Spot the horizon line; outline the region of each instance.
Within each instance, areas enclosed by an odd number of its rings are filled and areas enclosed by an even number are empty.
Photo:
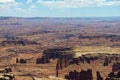
[[[51,17],[53,16],[49,17],[46,17],[42,16],[44,17],[40,16],[33,16],[29,17],[19,16],[0,16],[1,19],[2,17],[5,18],[120,18],[120,16],[94,16],[82,17],[72,17],[74,16],[68,17],[58,17],[60,16],[56,17]]]

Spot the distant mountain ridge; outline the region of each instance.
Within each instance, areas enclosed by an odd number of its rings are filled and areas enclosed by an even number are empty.
[[[73,31],[73,30],[77,31],[94,32],[94,33],[96,32],[101,33],[102,31],[102,33],[106,32],[111,33],[118,33],[120,29],[120,17],[93,17],[93,18],[88,17],[68,18],[64,18],[66,17],[61,18],[57,18],[56,16],[56,18],[44,17],[0,17],[0,31],[4,32],[5,33],[12,33],[17,32],[21,33],[28,32],[45,31]]]

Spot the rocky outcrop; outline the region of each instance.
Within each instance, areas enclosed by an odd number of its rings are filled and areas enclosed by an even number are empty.
[[[40,44],[35,41],[29,41],[29,40],[16,37],[12,36],[8,36],[4,38],[6,38],[6,40],[2,41],[0,44],[2,46],[10,46],[15,45],[13,46],[20,45],[24,46],[27,45],[38,45]]]
[[[92,74],[92,70],[90,69],[86,70],[88,71],[82,70],[79,72],[75,70],[74,71],[70,71],[69,74],[65,75],[65,79],[72,80],[93,80]]]
[[[91,36],[87,36],[79,35],[79,39],[87,39],[91,40],[94,39],[98,39],[103,38],[108,39],[112,42],[116,41],[120,41],[120,36],[119,35],[109,34],[104,34],[102,35]]]
[[[118,61],[117,63],[113,63],[112,68],[112,70],[113,72],[118,71],[120,70],[120,63]]]
[[[28,62],[26,60],[21,58],[21,59],[16,58],[16,63],[19,63],[24,64]]]
[[[43,56],[42,58],[37,58],[36,60],[36,64],[41,64],[50,63],[50,61],[47,56]]]
[[[120,80],[120,71],[118,71],[116,75],[114,72],[111,72],[109,73],[107,78],[105,79],[108,80]]]
[[[70,48],[54,48],[52,49],[48,49],[43,52],[43,54],[41,58],[37,58],[36,61],[37,64],[43,63],[42,64],[51,62],[50,61],[50,59],[59,59],[60,61],[60,65],[62,65],[63,61],[66,67],[67,63],[67,59],[73,56],[68,54],[68,56],[65,52],[66,50],[70,50]]]
[[[14,74],[12,73],[12,69],[9,67],[7,67],[3,69],[0,69],[0,80],[14,80]]]
[[[109,59],[106,55],[103,66],[108,66],[109,62]]]
[[[97,80],[103,80],[103,76],[102,78],[101,75],[99,71],[96,72],[97,78]]]
[[[15,45],[13,46],[20,45],[24,46],[27,45],[38,45],[38,43],[34,41],[25,40],[21,40],[15,41],[16,40],[10,41],[4,40],[6,41],[2,41],[0,45],[3,46]]]

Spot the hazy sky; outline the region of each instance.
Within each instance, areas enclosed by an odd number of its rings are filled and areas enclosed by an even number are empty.
[[[0,16],[9,16],[26,17],[99,17],[116,16],[120,16],[120,0],[0,0]]]

